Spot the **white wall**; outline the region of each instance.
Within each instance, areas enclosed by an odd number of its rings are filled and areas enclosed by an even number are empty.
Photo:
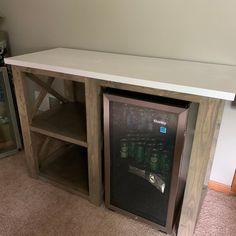
[[[236,0],[181,0],[175,1],[169,0],[67,0],[0,0],[0,12],[7,17],[4,26],[8,31],[13,55],[50,48],[58,46],[124,53],[160,57],[166,57],[231,64],[236,65],[236,16],[235,12],[236,6]],[[217,181],[230,185],[232,174],[232,169],[236,167],[236,158],[234,158],[234,146],[229,144],[236,141],[232,132],[234,125],[233,121],[236,117],[235,109],[230,108],[230,104],[228,103],[224,114],[223,127],[221,131],[211,178]]]
[[[236,111],[235,107],[233,108],[232,108],[230,103],[226,103],[225,110],[223,116],[220,132],[216,149],[215,157],[212,168],[211,176],[210,178],[215,181],[226,184],[227,185],[231,185],[233,177],[236,167],[236,125],[235,123],[236,119]]]

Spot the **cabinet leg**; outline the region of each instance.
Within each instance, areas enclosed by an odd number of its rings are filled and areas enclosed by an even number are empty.
[[[102,160],[101,154],[102,144],[101,121],[101,93],[100,95],[101,88],[95,80],[91,79],[86,79],[85,85],[86,103],[86,109],[87,131],[88,155],[88,160],[89,182],[89,189],[90,201],[96,205],[100,205],[102,201],[103,190],[102,185],[102,167],[101,162],[102,164],[101,158]]]
[[[33,142],[32,135],[30,129],[30,122],[29,111],[27,101],[27,94],[26,90],[27,86],[26,84],[26,80],[23,78],[22,73],[18,67],[14,66],[12,67],[13,73],[13,75],[15,90],[17,101],[18,108],[20,119],[21,126],[24,143],[25,154],[25,158],[29,173],[31,177],[35,177],[35,179],[38,175],[38,166],[37,155],[34,155]]]
[[[178,231],[178,236],[191,236],[194,232],[199,210],[201,206],[201,198],[206,174],[209,160],[215,151],[215,145],[224,105],[224,101],[218,99],[202,98],[201,102],[200,102],[198,115],[193,144],[190,161],[188,174],[181,213],[180,221]]]

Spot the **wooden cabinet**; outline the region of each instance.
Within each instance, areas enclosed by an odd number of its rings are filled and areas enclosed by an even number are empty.
[[[188,236],[193,235],[199,212],[204,185],[204,181],[209,175],[214,154],[224,106],[224,100],[234,101],[236,86],[235,79],[236,69],[225,65],[217,65],[183,61],[143,57],[69,49],[57,48],[55,49],[15,57],[6,59],[6,63],[12,65],[18,106],[23,134],[25,153],[25,157],[30,176],[38,178],[44,178],[73,192],[88,198],[92,203],[99,205],[103,198],[102,173],[102,154],[103,140],[101,128],[102,107],[101,96],[103,88],[115,88],[127,91],[132,91],[192,102],[198,104],[198,110],[195,130],[193,135],[193,139],[186,184],[177,235]],[[52,100],[50,110],[46,109],[42,112],[37,112],[48,92],[59,101]],[[28,92],[33,90],[27,88],[28,81],[33,81],[38,87],[39,94],[35,100],[31,101],[32,96],[28,96]],[[62,79],[64,86],[64,91],[58,91],[54,89],[53,84],[54,79]]]
[[[98,112],[95,112],[98,105],[95,98],[97,90],[91,82],[78,76],[66,76],[62,74],[36,70],[29,72],[24,72],[14,68],[14,73],[15,83],[17,87],[18,104],[21,117],[21,121],[24,132],[24,136],[26,156],[31,176],[42,178],[69,191],[90,199],[90,201],[97,205],[101,204],[102,198],[101,161],[100,135],[100,124],[97,120]],[[62,85],[62,91],[57,91],[53,86],[55,80],[59,80]],[[31,98],[28,94],[31,93]]]

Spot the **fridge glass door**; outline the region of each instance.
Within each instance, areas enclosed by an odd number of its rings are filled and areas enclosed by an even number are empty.
[[[113,101],[109,101],[109,111],[110,165],[110,204],[114,206],[154,222],[165,227],[167,218],[169,196],[170,190],[172,169],[175,146],[178,121],[178,114],[170,111],[165,111],[147,107],[140,105],[137,101],[137,105]]]

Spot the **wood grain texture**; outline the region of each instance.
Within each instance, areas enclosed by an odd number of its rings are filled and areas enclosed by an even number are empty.
[[[41,138],[42,142],[40,143],[38,142],[39,143],[37,147],[36,146],[37,150],[35,151],[37,151],[39,166],[40,167],[43,161],[45,161],[51,155],[58,150],[69,145],[65,145],[68,144],[64,142],[50,137],[39,134],[34,132],[35,137],[36,141],[36,142],[40,140]]]
[[[32,136],[29,125],[30,121],[29,115],[30,113],[27,102],[28,101],[27,97],[26,88],[26,80],[23,78],[22,73],[18,67],[13,66],[12,68],[14,81],[15,91],[16,95],[17,103],[20,119],[24,144],[25,154],[25,158],[30,176],[36,178],[38,175],[38,163],[36,153],[34,152]]]
[[[222,118],[225,105],[225,103],[226,102],[222,101],[220,106],[219,107],[218,112],[218,116],[216,122],[214,133],[213,139],[211,147],[210,157],[209,160],[205,177],[204,184],[206,186],[207,186],[210,179],[210,176],[212,167],[215,154],[215,151],[219,134]]]
[[[75,93],[74,82],[69,80],[64,80],[64,97],[70,101],[70,102],[74,102],[75,100]]]
[[[26,67],[20,67],[21,71],[25,73],[27,73],[39,75],[53,77],[60,79],[72,81],[85,82],[85,78],[77,75],[71,75],[63,73],[51,71],[38,69]]]
[[[219,112],[224,103],[224,101],[218,99],[202,98],[201,102],[200,102],[195,133],[190,161],[188,174],[185,192],[183,202],[181,213],[180,221],[178,231],[178,236],[189,236],[193,235],[198,215],[199,208],[201,204],[201,198],[204,184],[205,176],[207,169],[208,164],[210,157],[214,151],[213,152],[214,146],[215,131],[218,124],[219,118],[222,114]]]
[[[102,144],[101,121],[101,99],[100,88],[95,80],[91,79],[86,79],[85,87],[86,101],[87,128],[87,133],[88,155],[88,159],[89,181],[89,187],[90,201],[96,205],[100,205],[102,201],[102,168],[101,164],[102,160],[101,153]]]
[[[89,200],[89,195],[86,193],[81,192],[80,190],[71,188],[71,186],[67,185],[66,184],[61,182],[62,181],[55,181],[55,179],[50,178],[46,175],[39,173],[39,174],[38,178],[43,181],[50,184],[63,190],[70,193],[83,198]]]
[[[100,81],[99,79],[98,83],[103,87],[107,87],[119,89],[129,91],[137,92],[154,95],[158,96],[165,97],[182,100],[195,102],[198,103],[202,100],[201,96],[187,94],[169,91],[159,89],[143,87],[142,86],[130,85],[120,83],[105,81]]]
[[[48,178],[65,185],[66,186],[76,190],[84,194],[88,195],[88,175],[87,160],[86,156],[87,154],[85,149],[78,146],[71,146],[64,148],[62,148],[53,153],[49,158],[42,163],[40,170],[40,174],[48,177]]]
[[[55,90],[48,85],[48,84],[44,82],[35,75],[33,74],[27,74],[27,78],[28,78],[37,84],[42,87],[49,93],[58,99],[58,100],[64,102],[62,103],[70,102]]]
[[[80,102],[85,104],[85,84],[80,82],[76,82],[74,83],[75,87],[75,101]]]
[[[48,151],[49,150],[47,150],[50,144],[51,140],[49,137],[46,137],[43,141],[40,147],[40,151],[39,149],[38,152],[39,159],[43,159]]]
[[[232,191],[234,190],[231,188],[232,187],[215,181],[210,180],[212,181],[209,181],[208,186],[208,188],[218,192],[220,192],[230,195],[235,195],[236,197],[236,191]]]
[[[41,87],[39,94],[37,98],[38,99],[36,99],[31,112],[31,122],[32,120],[37,113],[40,106],[44,99],[47,94],[47,90]],[[46,83],[46,85],[51,86],[54,80],[54,78],[50,77]]]
[[[86,113],[84,104],[79,103],[75,102],[76,103],[66,103],[59,106],[43,113],[35,117],[31,125],[30,129],[35,132],[50,136],[64,141],[69,142],[83,146],[87,148],[86,125]]]

